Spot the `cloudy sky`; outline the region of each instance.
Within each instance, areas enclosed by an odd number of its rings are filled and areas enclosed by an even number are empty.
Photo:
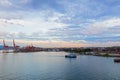
[[[120,46],[120,0],[0,0],[0,44],[2,44],[2,40],[5,39],[7,44],[11,45],[11,43],[10,43],[12,39],[15,39],[17,44],[21,45],[26,44],[33,44],[37,46],[44,47],[67,47],[96,46]]]

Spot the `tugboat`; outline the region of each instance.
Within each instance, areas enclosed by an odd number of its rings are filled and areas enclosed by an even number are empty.
[[[120,58],[118,59],[117,57],[115,60],[114,58],[114,62],[120,63]]]
[[[75,54],[71,53],[67,55],[65,55],[65,58],[76,58],[77,56]]]

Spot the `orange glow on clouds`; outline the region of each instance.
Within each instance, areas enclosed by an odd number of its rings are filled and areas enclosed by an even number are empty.
[[[16,39],[15,41],[16,45],[18,45],[22,47],[24,46],[31,45],[38,47],[47,48],[62,47],[103,47],[116,46],[120,46],[120,42],[94,42],[90,43],[86,42],[76,42],[78,41],[74,42],[70,42],[57,40],[47,40],[43,41],[39,40],[40,41],[34,40],[20,40]],[[13,41],[10,39],[11,40],[7,39],[6,38],[5,42],[7,45],[12,46],[13,46],[13,42],[12,44]],[[0,45],[3,45],[2,39],[0,39]]]
[[[28,45],[32,45],[40,47],[46,47],[50,48],[55,47],[83,47],[87,46],[87,44],[81,43],[68,42],[64,41],[54,41],[56,40],[48,41],[49,40],[43,41],[38,41],[32,40],[34,41],[28,40],[15,40],[16,44],[17,45],[24,46]],[[7,42],[5,43],[11,46],[13,45],[12,42],[12,40],[4,40]],[[2,44],[2,39],[0,43]]]

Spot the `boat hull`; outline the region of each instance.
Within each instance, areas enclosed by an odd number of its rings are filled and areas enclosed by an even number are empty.
[[[65,55],[65,58],[76,58],[78,56],[74,55]]]
[[[120,63],[120,59],[114,59],[114,62]]]

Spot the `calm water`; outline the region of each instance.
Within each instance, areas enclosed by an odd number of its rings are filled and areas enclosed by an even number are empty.
[[[65,54],[68,54],[64,52],[39,52],[37,53],[25,53],[27,54],[22,53],[18,53],[14,54],[12,53],[6,54],[0,53],[0,80],[120,80],[120,65],[119,63],[115,63],[113,62],[113,58],[109,58],[92,56],[79,55],[76,59],[69,59],[64,57]]]

